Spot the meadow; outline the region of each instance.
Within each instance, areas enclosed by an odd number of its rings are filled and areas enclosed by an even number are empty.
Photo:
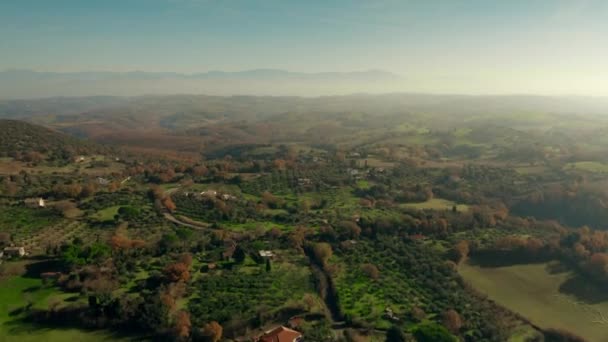
[[[49,342],[70,341],[128,341],[105,331],[88,331],[72,328],[50,328],[32,325],[22,321],[23,314],[18,311],[31,303],[33,308],[46,309],[50,301],[61,299],[63,294],[52,287],[43,286],[42,281],[38,279],[21,276],[14,276],[0,281],[0,341],[36,342],[41,341]]]
[[[582,161],[584,162],[569,163],[564,166],[564,170],[580,170],[589,172],[594,173],[608,173],[608,164],[603,163],[594,161]]]
[[[564,292],[564,288],[575,280],[575,276],[570,272],[552,272],[549,263],[540,263],[493,268],[474,266],[470,264],[464,264],[459,267],[459,272],[466,281],[479,291],[487,295],[501,305],[520,314],[542,328],[556,328],[568,330],[591,341],[608,341],[608,323],[601,320],[600,312],[605,316],[608,311],[608,300],[600,301],[585,301],[581,299],[581,293],[575,294]]]
[[[447,200],[438,198],[434,198],[424,202],[412,203],[406,203],[402,205],[405,207],[412,208],[420,210],[426,210],[424,209],[435,210],[452,210],[455,205],[458,212],[465,212],[469,210],[468,206],[464,204],[458,204],[452,201]]]

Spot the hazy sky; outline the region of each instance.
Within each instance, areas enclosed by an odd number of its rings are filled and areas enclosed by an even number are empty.
[[[480,0],[318,1],[312,0],[290,1],[122,0],[0,0],[0,69],[21,68],[50,71],[106,70],[119,71],[135,70],[193,72],[216,70],[233,71],[260,68],[273,68],[307,72],[381,69],[404,75],[410,90],[438,92],[485,93],[528,93],[608,95],[608,0]]]

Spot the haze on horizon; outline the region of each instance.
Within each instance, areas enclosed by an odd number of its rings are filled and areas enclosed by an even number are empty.
[[[302,85],[302,76],[278,81],[259,80],[245,86],[239,75],[215,89],[215,81],[185,81],[179,78],[148,81],[127,79],[92,85],[86,80],[58,84],[16,80],[0,82],[0,97],[109,94],[166,93],[248,93],[256,95],[314,95],[362,92],[409,92],[475,94],[520,94],[608,96],[608,44],[604,44],[608,31],[608,2],[597,0],[482,1],[478,0],[434,1],[283,1],[131,0],[110,0],[102,2],[25,0],[0,2],[0,70],[23,69],[58,72],[104,71],[119,72],[139,71],[190,74],[217,70],[230,72],[257,69],[277,69],[300,73],[339,72],[318,88],[313,79]],[[383,70],[399,76],[388,80],[383,73],[372,81],[342,76],[366,70]]]

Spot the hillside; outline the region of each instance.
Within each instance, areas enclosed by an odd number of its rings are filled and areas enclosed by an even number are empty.
[[[57,131],[23,121],[11,120],[0,120],[0,157],[9,157],[28,162],[40,162],[45,160],[54,162],[71,160],[78,155],[83,154],[100,153],[104,148],[94,143],[78,139]]]

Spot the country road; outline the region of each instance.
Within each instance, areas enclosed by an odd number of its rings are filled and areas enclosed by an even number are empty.
[[[178,225],[188,227],[195,230],[206,231],[210,231],[213,229],[209,228],[195,225],[185,222],[182,221],[177,218],[172,214],[165,208],[164,207],[161,209],[165,219]],[[177,188],[172,188],[165,191],[164,193],[165,195],[169,196],[178,190],[179,190],[179,187],[175,187]]]

